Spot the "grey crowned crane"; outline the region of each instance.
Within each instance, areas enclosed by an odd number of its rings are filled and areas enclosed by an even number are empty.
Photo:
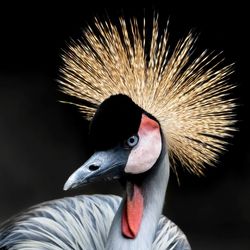
[[[183,232],[172,222],[161,214],[164,203],[171,165],[176,173],[175,162],[179,162],[188,171],[201,176],[206,165],[214,164],[218,154],[223,150],[226,143],[225,138],[232,134],[234,122],[233,111],[236,103],[229,96],[230,91],[234,86],[228,82],[228,76],[232,73],[231,66],[220,66],[220,61],[216,55],[204,52],[194,59],[192,56],[195,39],[191,34],[177,44],[174,50],[169,50],[167,29],[160,34],[157,17],[153,19],[152,32],[146,35],[146,24],[145,19],[140,26],[135,18],[127,22],[121,17],[118,24],[107,21],[102,22],[96,19],[94,26],[88,26],[84,33],[83,39],[73,42],[63,57],[64,63],[60,85],[63,91],[76,99],[75,103],[90,121],[90,139],[95,152],[84,164],[71,175],[65,184],[65,191],[102,178],[107,179],[120,178],[125,190],[123,198],[111,195],[83,195],[46,202],[35,206],[3,223],[0,229],[0,249],[22,249],[75,249],[88,250],[97,249],[118,250],[177,249],[186,250],[191,248]]]

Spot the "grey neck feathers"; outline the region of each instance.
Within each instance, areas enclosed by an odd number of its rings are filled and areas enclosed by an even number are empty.
[[[139,232],[135,239],[130,239],[126,238],[122,235],[121,228],[121,218],[123,205],[125,201],[124,198],[115,216],[111,227],[106,245],[106,250],[151,250],[153,241],[154,240],[157,226],[162,210],[164,203],[165,198],[165,194],[168,182],[169,174],[169,161],[167,153],[163,153],[158,160],[155,166],[153,167],[152,172],[143,179],[142,187],[144,195],[144,209],[143,216]]]

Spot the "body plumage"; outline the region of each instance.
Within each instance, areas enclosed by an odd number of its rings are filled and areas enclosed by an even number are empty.
[[[91,250],[103,250],[107,241],[109,230],[115,214],[121,202],[121,197],[110,195],[81,195],[79,196],[71,197],[45,202],[33,207],[21,214],[14,217],[2,226],[2,232],[0,235],[1,249],[6,246],[12,250],[28,249],[47,250]],[[183,233],[174,223],[163,215],[158,222],[157,229],[152,249],[155,250],[175,249],[190,250],[187,239]]]

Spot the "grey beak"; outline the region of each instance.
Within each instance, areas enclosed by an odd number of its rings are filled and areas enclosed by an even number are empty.
[[[74,189],[83,185],[87,183],[92,182],[98,179],[104,178],[105,179],[119,178],[121,175],[126,164],[128,158],[128,154],[123,148],[118,147],[113,149],[105,151],[100,151],[96,152],[79,168],[71,175],[67,181],[64,186],[64,190]]]

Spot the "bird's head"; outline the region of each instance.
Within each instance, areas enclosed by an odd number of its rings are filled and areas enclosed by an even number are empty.
[[[126,196],[127,205],[123,209],[121,228],[123,235],[129,238],[135,238],[139,232],[144,206],[144,200],[142,188],[142,180],[150,173],[150,169],[154,167],[155,170],[158,166],[157,161],[165,151],[163,144],[163,138],[159,122],[153,116],[149,114],[133,102],[131,98],[126,95],[119,94],[111,96],[102,102],[94,115],[90,125],[90,139],[94,148],[94,153],[84,164],[71,175],[65,184],[64,190],[75,188],[87,183],[102,179],[122,178],[126,183]]]
[[[158,121],[152,116],[146,112],[132,101],[128,96],[119,94],[120,95],[114,95],[106,99],[98,108],[90,124],[90,138],[95,150],[94,154],[78,169],[70,176],[64,187],[65,190],[76,188],[82,185],[102,178],[109,179],[118,178],[124,176],[138,175],[146,172],[154,166],[161,154],[163,141],[160,125]]]

